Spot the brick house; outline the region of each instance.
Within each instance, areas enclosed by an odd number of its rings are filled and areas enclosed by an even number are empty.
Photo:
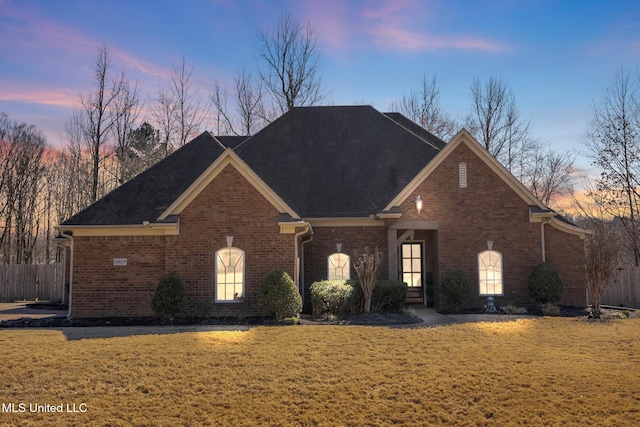
[[[241,308],[255,314],[255,297],[263,280],[276,268],[290,273],[308,303],[310,284],[320,279],[356,277],[349,256],[365,246],[380,248],[384,255],[381,278],[406,281],[409,286],[408,302],[440,306],[439,283],[448,270],[463,269],[473,278],[476,291],[464,305],[480,308],[490,294],[501,305],[532,306],[526,281],[534,266],[546,259],[560,273],[565,289],[561,304],[583,306],[586,302],[583,262],[585,230],[572,224],[542,204],[463,129],[447,144],[398,113],[381,113],[369,106],[294,108],[251,137],[215,137],[207,132],[57,227],[68,248],[70,317],[152,316],[150,302],[161,276],[174,270],[183,279],[189,295],[186,314],[236,315]]]

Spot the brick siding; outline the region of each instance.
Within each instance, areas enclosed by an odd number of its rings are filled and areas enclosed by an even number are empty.
[[[401,205],[404,220],[435,220],[438,224],[438,285],[445,273],[454,269],[462,269],[473,279],[474,293],[464,304],[470,308],[481,308],[487,297],[479,297],[478,253],[487,249],[487,241],[493,241],[493,249],[503,254],[503,273],[504,295],[496,298],[496,305],[512,304],[519,306],[531,307],[534,303],[529,296],[527,280],[532,270],[542,259],[540,223],[529,222],[529,208],[526,202],[464,144],[460,144]],[[578,236],[557,230],[549,225],[545,225],[546,259],[558,271],[565,286],[562,304],[581,306],[585,304],[584,289],[584,274],[580,267],[583,263],[583,240]],[[459,188],[458,165],[463,162],[467,164],[468,188]],[[419,194],[424,201],[422,213],[418,214],[415,207],[415,199]],[[444,304],[438,300],[439,288],[436,284],[436,306]]]
[[[281,233],[278,225],[279,213],[234,167],[228,165],[180,214],[180,234],[176,236],[97,237],[75,237],[75,250],[72,317],[152,316],[151,301],[160,278],[166,273],[174,271],[183,279],[189,297],[184,315],[208,314],[215,316],[237,315],[240,309],[246,315],[256,314],[255,299],[262,282],[273,269],[283,270],[293,277],[294,271],[294,235]],[[229,234],[234,236],[233,245],[245,251],[245,286],[246,304],[224,303],[214,304],[214,276],[215,252],[227,245],[226,238]],[[127,266],[113,266],[113,258],[127,258]]]

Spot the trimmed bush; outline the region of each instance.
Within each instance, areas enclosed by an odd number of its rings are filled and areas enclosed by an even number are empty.
[[[267,277],[262,286],[259,294],[257,300],[259,306],[266,314],[275,315],[276,319],[280,321],[288,317],[292,317],[298,315],[302,309],[302,300],[299,292],[292,279],[286,272],[280,271],[274,271]]]
[[[441,292],[447,304],[450,304],[456,306],[460,306],[464,301],[467,296],[471,293],[473,285],[471,280],[465,272],[461,270],[454,270],[447,273],[443,279],[441,285]]]
[[[334,315],[338,315],[346,311],[354,289],[352,285],[344,280],[327,280],[315,282],[310,287],[313,316],[319,316],[326,313]]]
[[[172,320],[180,311],[184,305],[187,299],[186,291],[181,279],[175,272],[171,272],[162,277],[152,299],[152,309],[157,316],[165,319]]]
[[[543,304],[558,302],[562,296],[563,290],[563,286],[560,278],[556,271],[550,264],[544,262],[537,265],[533,270],[528,281],[528,285],[530,294],[533,299]]]
[[[364,311],[364,293],[358,280],[329,280],[314,282],[310,288],[313,311],[313,315],[318,316],[327,313],[335,315],[347,313],[359,313]],[[406,299],[407,289],[406,283],[386,280],[378,280],[375,285],[372,297],[371,312],[389,311],[400,311]]]

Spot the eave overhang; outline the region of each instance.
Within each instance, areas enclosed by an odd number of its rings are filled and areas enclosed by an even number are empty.
[[[59,234],[71,232],[74,237],[85,236],[154,236],[179,235],[179,221],[174,222],[145,222],[141,224],[111,225],[61,225],[54,227]]]

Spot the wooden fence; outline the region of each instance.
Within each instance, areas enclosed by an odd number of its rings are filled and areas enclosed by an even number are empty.
[[[621,306],[640,309],[640,267],[622,267],[615,270],[613,280],[606,289],[602,298],[602,304],[616,306]]]
[[[37,300],[42,301],[62,302],[64,293],[64,263],[55,263],[57,264],[27,265],[21,264],[4,265],[0,265],[0,301],[11,301],[22,300],[33,301]]]

